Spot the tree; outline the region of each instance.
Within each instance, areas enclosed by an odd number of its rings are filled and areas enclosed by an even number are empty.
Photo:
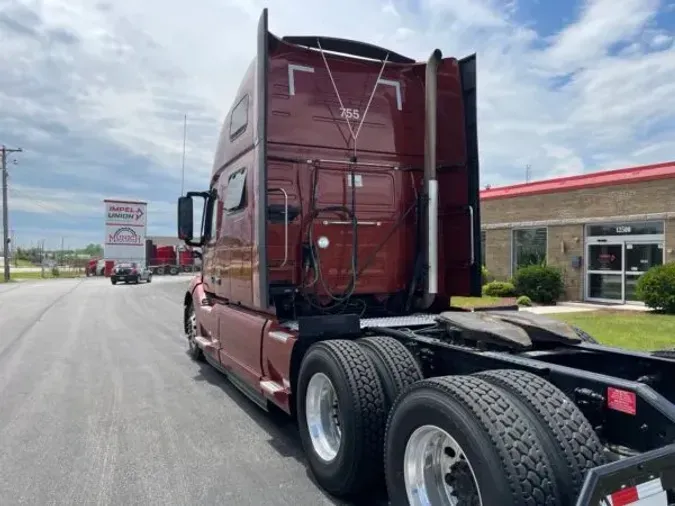
[[[103,256],[103,249],[101,245],[99,244],[95,244],[91,243],[86,246],[83,251],[88,255],[89,255],[93,257],[99,257]]]

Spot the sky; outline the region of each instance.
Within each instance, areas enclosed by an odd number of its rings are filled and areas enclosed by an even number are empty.
[[[71,247],[103,242],[103,198],[138,199],[148,201],[148,234],[175,236],[176,197],[180,194],[184,117],[187,113],[185,190],[202,190],[207,186],[218,133],[245,70],[255,53],[257,21],[263,7],[269,7],[270,30],[277,35],[328,35],[367,41],[424,61],[437,46],[447,56],[478,54],[478,112],[481,186],[523,182],[528,164],[532,180],[675,160],[675,0],[295,0],[142,0],[0,0],[0,143],[25,151],[10,157],[10,227],[19,246],[45,240],[47,249],[64,243]]]

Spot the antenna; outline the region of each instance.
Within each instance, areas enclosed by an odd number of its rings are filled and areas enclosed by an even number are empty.
[[[184,118],[183,144],[182,159],[181,182],[181,195],[185,194],[184,193],[185,171],[185,163],[186,143],[187,121],[187,116],[185,113]]]

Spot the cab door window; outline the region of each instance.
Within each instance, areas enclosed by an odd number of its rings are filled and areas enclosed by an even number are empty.
[[[243,210],[246,206],[246,168],[242,168],[230,174],[228,178],[223,207],[224,212],[228,214]]]

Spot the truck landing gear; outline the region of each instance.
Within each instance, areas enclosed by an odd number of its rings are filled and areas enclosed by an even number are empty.
[[[319,484],[332,494],[339,496],[356,495],[373,486],[374,482],[381,481],[381,466],[375,464],[381,458],[386,415],[384,392],[375,368],[366,354],[358,344],[344,340],[330,340],[313,345],[307,353],[300,368],[297,391],[297,408],[300,437],[312,471]]]

